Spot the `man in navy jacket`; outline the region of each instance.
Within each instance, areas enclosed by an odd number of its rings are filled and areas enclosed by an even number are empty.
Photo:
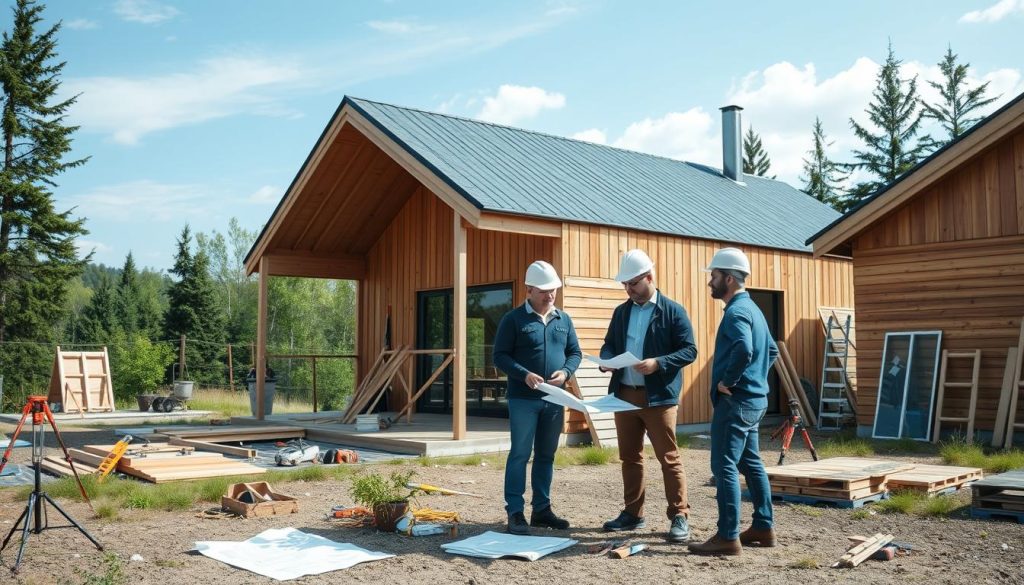
[[[718,521],[717,533],[704,543],[688,545],[691,553],[715,555],[739,555],[743,545],[769,547],[776,545],[769,481],[759,451],[759,424],[767,409],[768,372],[779,353],[762,313],[745,290],[745,282],[750,273],[749,260],[738,248],[725,248],[716,252],[709,267],[711,297],[725,301],[725,310],[716,338],[710,391],[713,408],[711,435],[711,465],[717,487]],[[753,505],[753,521],[751,527],[741,533],[739,529],[740,495],[739,475],[743,472]]]
[[[527,301],[509,312],[502,318],[495,336],[493,354],[495,365],[507,375],[508,401],[511,445],[506,464],[504,490],[509,533],[523,535],[530,534],[530,526],[564,530],[569,528],[569,522],[555,515],[551,508],[550,494],[554,456],[564,421],[564,407],[543,400],[544,392],[536,388],[543,382],[561,387],[579,366],[582,356],[575,330],[570,316],[554,307],[555,294],[562,283],[553,267],[545,261],[535,261],[526,271]],[[532,514],[529,526],[524,517],[526,469],[532,451],[534,456],[531,475],[532,499]]]
[[[676,420],[682,381],[682,368],[696,360],[697,351],[690,321],[684,308],[657,290],[654,283],[654,264],[644,251],[637,249],[625,253],[615,279],[623,284],[629,299],[614,310],[601,352],[602,360],[628,352],[643,360],[638,365],[613,371],[608,392],[640,408],[636,410],[615,413],[615,418],[624,489],[624,508],[617,518],[604,523],[605,531],[633,530],[645,526],[643,509],[645,497],[643,448],[645,433],[649,436],[656,455],[661,464],[667,502],[666,514],[671,523],[667,539],[673,542],[684,542],[689,539],[687,485],[676,441]]]

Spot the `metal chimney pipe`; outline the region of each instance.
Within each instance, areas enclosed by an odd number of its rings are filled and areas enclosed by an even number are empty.
[[[720,108],[722,115],[723,175],[736,182],[742,182],[742,145],[741,112],[743,108],[734,104]]]

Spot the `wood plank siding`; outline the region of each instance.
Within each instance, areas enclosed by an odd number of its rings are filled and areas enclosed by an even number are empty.
[[[873,424],[881,356],[885,332],[942,329],[944,350],[983,350],[976,429],[992,430],[1007,348],[1016,344],[1024,305],[1024,130],[1017,130],[984,149],[887,216],[867,227],[853,240],[860,387],[859,400],[868,407],[860,409],[857,421],[864,426]],[[968,397],[963,389],[950,389],[945,399],[943,416],[965,416]],[[970,379],[966,364],[953,363],[948,380]]]
[[[367,253],[366,274],[359,287],[358,346],[360,372],[367,372],[381,351],[388,305],[392,310],[392,335],[394,345],[416,343],[417,291],[451,288],[453,275],[453,210],[422,186],[415,190]],[[554,238],[516,234],[467,228],[467,286],[512,282],[515,303],[525,302],[525,287],[523,280],[525,269],[533,260],[543,259],[553,263]],[[398,409],[404,407],[403,396],[394,396],[390,409]]]
[[[679,417],[681,424],[709,422],[711,412],[709,388],[715,335],[722,316],[722,304],[710,297],[706,274],[702,272],[717,249],[735,244],[651,234],[612,228],[563,223],[562,254],[566,285],[563,295],[565,308],[573,317],[585,353],[597,354],[602,343],[612,309],[627,298],[622,286],[611,280],[617,271],[621,253],[633,248],[645,249],[655,263],[656,284],[663,293],[684,305],[691,318],[698,348],[698,362],[686,368]],[[748,288],[783,292],[782,330],[800,375],[817,383],[820,377],[823,337],[817,310],[819,306],[851,307],[853,303],[853,276],[849,260],[826,257],[814,261],[810,254],[740,246],[749,257],[753,272],[748,282]]]

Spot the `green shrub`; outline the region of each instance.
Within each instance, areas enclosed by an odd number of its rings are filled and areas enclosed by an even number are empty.
[[[960,502],[954,497],[947,495],[940,495],[924,501],[919,510],[919,514],[926,517],[948,517],[961,507]]]
[[[406,486],[414,472],[410,471],[404,473],[395,471],[386,477],[376,472],[367,473],[353,478],[350,492],[353,499],[356,503],[371,508],[379,504],[408,501],[412,493],[411,489]]]
[[[618,455],[617,449],[606,447],[595,447],[591,446],[583,449],[580,455],[580,464],[585,465],[604,465],[616,459]]]
[[[163,382],[166,366],[174,360],[173,351],[167,344],[153,344],[144,336],[138,333],[127,335],[119,331],[114,333],[110,358],[111,375],[116,382],[114,385],[115,399],[132,401],[137,394],[152,393]]]

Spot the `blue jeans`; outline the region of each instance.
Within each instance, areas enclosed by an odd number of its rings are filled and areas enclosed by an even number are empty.
[[[507,460],[505,472],[504,492],[507,514],[523,512],[525,504],[524,498],[526,478],[526,466],[533,452],[533,463],[531,477],[532,499],[531,504],[534,511],[542,510],[550,506],[550,490],[553,474],[553,462],[564,420],[564,407],[543,400],[523,399],[508,399],[511,437],[511,447]]]
[[[739,472],[744,474],[754,508],[753,515],[753,528],[761,530],[773,528],[773,517],[770,486],[759,452],[758,426],[767,408],[745,406],[730,396],[719,395],[714,408],[711,432],[711,466],[717,489],[718,519],[718,537],[727,540],[736,540],[739,534],[740,493]]]

